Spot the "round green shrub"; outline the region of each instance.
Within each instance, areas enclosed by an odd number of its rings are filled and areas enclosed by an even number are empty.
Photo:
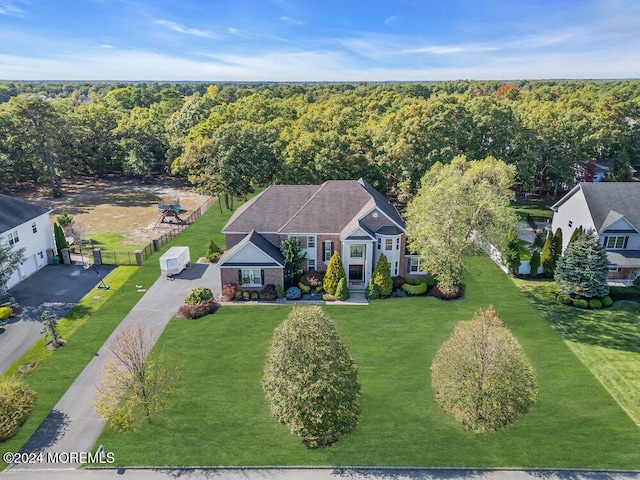
[[[562,295],[558,295],[557,301],[562,304],[565,305],[572,305],[573,301],[569,295],[561,294]]]
[[[378,288],[373,281],[374,280],[370,280],[367,285],[365,292],[365,298],[368,300],[374,300],[379,298],[380,297],[380,293]]]
[[[0,307],[0,320],[4,320],[12,316],[13,314],[13,310],[12,308],[7,306],[2,306],[4,307]]]
[[[251,291],[251,297],[250,297],[252,301],[256,301],[259,300],[259,293],[257,291],[253,291],[252,293]]]
[[[4,441],[17,433],[20,427],[27,419],[37,399],[37,394],[28,385],[18,378],[11,376],[4,376],[0,378],[0,442]]]
[[[589,300],[589,307],[593,309],[601,309],[603,305],[601,301],[598,299],[593,299]]]
[[[573,304],[575,307],[585,309],[589,307],[589,302],[585,299],[578,298],[573,300]]]
[[[243,300],[248,301],[251,299],[251,292],[247,291],[244,291],[242,295]]]
[[[185,304],[190,305],[195,305],[199,304],[203,301],[213,298],[213,294],[210,288],[206,287],[198,287],[189,291],[185,299]]]
[[[613,305],[613,301],[611,297],[610,296],[606,296],[604,297],[603,297],[599,300],[602,302],[602,306],[605,308],[611,307]]]
[[[411,296],[423,295],[427,292],[428,288],[428,282],[421,282],[417,285],[413,285],[406,283],[401,287],[404,292]]]
[[[243,298],[243,292],[238,290],[234,293],[235,300],[242,300]]]
[[[310,292],[311,288],[311,287],[299,281],[298,286],[303,294],[307,294]]]

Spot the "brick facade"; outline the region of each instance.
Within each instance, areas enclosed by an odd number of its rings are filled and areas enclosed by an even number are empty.
[[[283,281],[283,269],[279,268],[263,268],[264,278],[264,285],[258,287],[246,287],[240,286],[241,290],[255,291],[261,291],[265,285],[270,284],[284,286]],[[238,283],[238,270],[241,268],[220,268],[221,280],[221,284],[224,285],[230,283]]]
[[[361,219],[361,222],[371,230],[374,232],[379,228],[383,226],[390,225],[396,225],[384,215],[376,210],[370,213]],[[378,213],[378,217],[376,218],[372,215],[376,212]]]

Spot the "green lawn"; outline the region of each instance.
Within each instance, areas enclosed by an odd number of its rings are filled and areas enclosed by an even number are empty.
[[[551,206],[544,203],[533,201],[527,202],[524,201],[520,202],[512,202],[511,205],[518,217],[522,220],[526,220],[527,214],[531,215],[536,221],[541,222],[552,219],[553,215],[553,211],[549,207]]]
[[[136,250],[144,248],[145,244],[133,244],[127,243],[125,237],[119,234],[87,234],[87,241],[91,241],[91,244],[86,248],[99,248],[103,251],[109,252],[116,251],[121,252],[130,251],[132,252]]]
[[[616,301],[611,309],[593,310],[583,310],[555,303],[554,299],[558,289],[553,281],[526,281],[516,281],[531,299],[536,307],[579,358],[593,373],[636,423],[640,426],[640,339],[639,335],[640,315],[640,304],[628,301]]]
[[[91,292],[71,314],[81,324],[64,334],[68,345],[53,352],[43,352],[38,344],[16,363],[23,363],[33,357],[40,364],[24,378],[38,394],[38,400],[30,416],[16,436],[0,444],[0,450],[18,452],[102,345],[143,294],[138,292],[135,285],[151,286],[160,275],[158,257],[168,248],[175,245],[190,245],[193,259],[205,255],[208,240],[212,238],[220,245],[224,245],[224,238],[220,231],[232,212],[219,213],[217,206],[213,205],[198,221],[152,256],[140,267],[117,268],[109,275],[120,276],[126,271],[131,275],[118,287],[118,282],[111,284],[111,277],[104,279],[113,287],[98,304],[93,305],[89,313],[87,309],[97,291]],[[0,470],[7,465],[0,460]],[[16,364],[9,371],[15,371]],[[130,269],[135,270],[132,275]]]
[[[173,356],[184,374],[183,387],[173,394],[166,409],[135,431],[120,436],[107,428],[96,443],[115,453],[118,465],[388,465],[423,466],[640,468],[640,430],[510,280],[486,257],[470,257],[467,262],[467,297],[462,301],[443,302],[431,297],[379,300],[368,306],[325,306],[359,365],[362,388],[361,419],[355,431],[331,447],[311,451],[272,418],[260,386],[262,366],[273,328],[287,316],[290,306],[264,306],[222,307],[215,315],[194,321],[172,319],[155,349]],[[502,319],[509,325],[536,369],[540,387],[540,400],[526,416],[502,431],[480,435],[468,433],[436,405],[430,386],[429,367],[434,354],[458,321],[470,319],[475,311],[492,302]]]

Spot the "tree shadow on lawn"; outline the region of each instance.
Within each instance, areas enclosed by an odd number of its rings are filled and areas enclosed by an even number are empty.
[[[545,317],[555,330],[563,339],[579,343],[583,343],[617,350],[640,353],[640,341],[637,314],[609,309],[595,310],[582,310],[571,306],[559,305],[552,300],[533,292],[526,292],[532,298],[536,307]]]

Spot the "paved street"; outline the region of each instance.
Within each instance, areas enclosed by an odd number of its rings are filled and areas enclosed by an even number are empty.
[[[49,310],[60,318],[65,314],[98,283],[99,279],[93,269],[85,270],[81,265],[63,265],[59,266],[46,266],[16,286],[10,291],[23,310],[22,315],[9,319],[8,323],[0,328],[0,375],[4,372],[17,360],[40,338],[42,327],[40,317],[44,310]],[[99,272],[104,277],[112,270],[114,266],[99,266]]]
[[[202,264],[193,264],[173,280],[160,277],[128,314],[63,396],[23,448],[24,452],[89,452],[106,424],[93,408],[93,403],[97,384],[100,379],[100,374],[105,357],[106,347],[114,336],[127,327],[141,323],[148,327],[155,342],[183,302],[188,290],[197,286],[211,285],[214,269]],[[53,463],[49,464],[34,464],[26,467],[35,469],[70,468],[70,464]]]
[[[369,469],[347,468],[288,468],[284,469],[268,468],[168,469],[126,469],[34,471],[24,470],[13,470],[0,474],[0,478],[11,480],[100,480],[130,479],[137,480],[197,480],[201,479],[214,480],[320,480],[328,479],[357,480],[454,480],[463,479],[486,480],[535,480],[546,479],[569,480],[640,480],[640,472],[635,472],[556,470],[499,470],[465,469],[419,469],[413,468],[399,469],[375,468]]]

